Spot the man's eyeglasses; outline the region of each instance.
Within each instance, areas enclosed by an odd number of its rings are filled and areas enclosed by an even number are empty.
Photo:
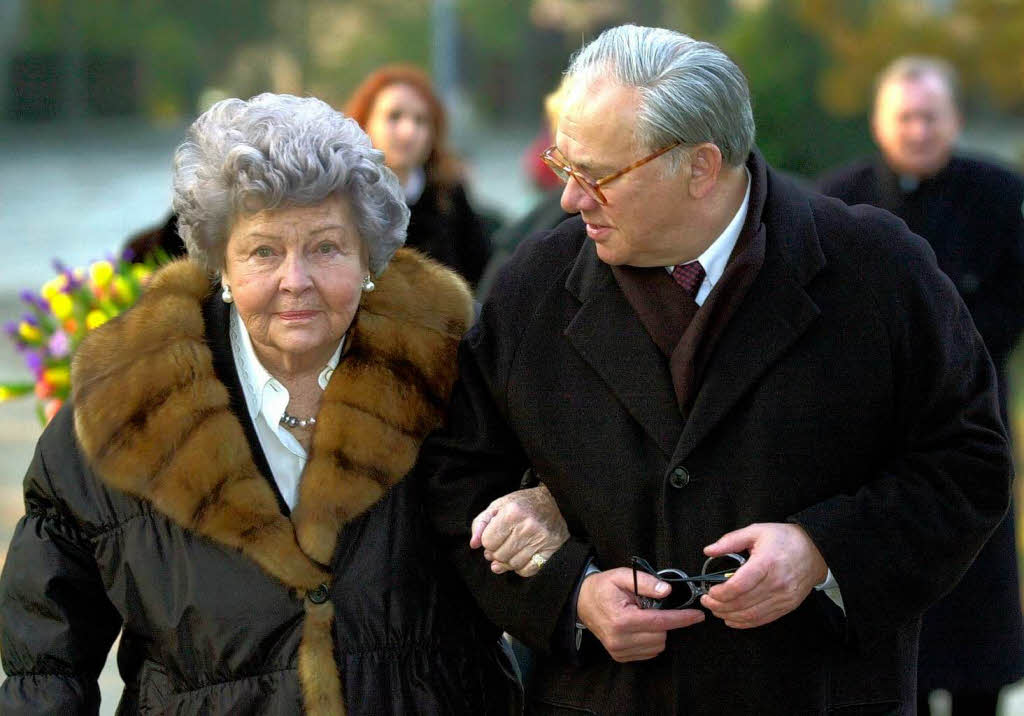
[[[727,581],[745,562],[745,558],[738,554],[730,553],[717,557],[710,557],[705,561],[700,576],[691,577],[681,570],[673,568],[655,570],[645,559],[633,556],[631,562],[633,572],[634,592],[637,603],[642,609],[681,609],[692,605],[714,585]],[[662,600],[639,595],[637,576],[638,572],[645,572],[655,576],[671,585],[672,592]]]
[[[606,176],[596,180],[592,179],[572,166],[555,146],[551,146],[540,155],[542,160],[563,183],[567,183],[571,177],[576,179],[582,190],[601,205],[607,205],[607,201],[601,189],[602,186],[651,161],[682,144],[682,142],[677,141],[641,159],[626,167]]]

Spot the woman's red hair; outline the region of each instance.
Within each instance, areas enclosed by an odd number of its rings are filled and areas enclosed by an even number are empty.
[[[425,164],[425,170],[430,180],[445,188],[450,187],[461,180],[461,165],[447,149],[446,141],[447,119],[445,110],[427,74],[415,66],[401,64],[385,65],[369,74],[355,90],[345,106],[344,113],[355,120],[366,131],[367,123],[378,95],[384,89],[396,84],[411,86],[427,104],[431,115],[432,129],[432,146]]]

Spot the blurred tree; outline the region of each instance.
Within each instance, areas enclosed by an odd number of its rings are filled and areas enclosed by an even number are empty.
[[[538,121],[542,97],[556,86],[571,54],[606,28],[625,22],[683,28],[692,33],[694,25],[704,28],[714,21],[728,15],[730,5],[716,0],[689,0],[685,2],[622,0],[511,0],[502,4],[483,0],[458,0],[468,62],[464,66],[467,79],[477,92],[478,103],[484,111],[502,119]]]
[[[871,100],[873,80],[877,73],[895,57],[911,53],[932,54],[946,57],[961,71],[965,100],[983,105],[991,103],[1003,110],[1024,110],[1024,56],[1021,52],[1021,39],[1024,35],[1024,4],[1016,0],[961,0],[957,2],[925,2],[921,0],[881,0],[840,3],[827,0],[791,0],[800,20],[810,29],[821,36],[830,50],[832,60],[818,87],[824,103],[834,112],[850,115],[865,111]]]
[[[778,168],[804,175],[813,175],[852,155],[870,149],[870,140],[862,116],[856,119],[832,116],[819,102],[816,93],[808,89],[817,86],[819,69],[828,62],[828,53],[819,38],[799,24],[791,2],[778,1],[760,3],[758,7],[737,14],[718,39],[721,46],[741,66],[749,81],[757,128],[758,146],[770,162]]]
[[[431,53],[430,3],[422,0],[361,0],[342,3],[325,0],[309,0],[309,68],[305,90],[337,104],[343,103],[350,93],[368,73],[385,63],[405,62],[429,69]],[[290,0],[277,0],[287,6]]]
[[[202,0],[90,0],[87,6],[77,0],[26,0],[19,51],[30,55],[56,58],[57,66],[72,67],[61,58],[79,53],[85,58],[72,61],[77,73],[86,72],[92,58],[99,58],[101,68],[105,59],[120,58],[135,68],[135,81],[121,91],[136,93],[146,113],[158,116],[190,115],[194,110],[193,101],[203,84],[214,78],[241,46],[269,37],[274,30],[265,0],[222,0],[214,5]],[[71,84],[82,81],[81,76],[62,77],[62,83]]]
[[[481,2],[474,0],[460,0],[458,10],[464,33],[464,50],[467,61],[463,66],[466,81],[475,88],[480,109],[492,117],[517,120],[532,124],[540,114],[540,98],[556,84],[571,49],[563,29],[557,26],[537,25],[534,16],[535,0],[513,0],[503,3]]]
[[[654,24],[670,28],[701,39],[716,36],[723,32],[739,11],[744,10],[749,1],[737,0],[726,2],[719,0],[676,0],[672,2],[665,2],[659,17],[651,22]]]

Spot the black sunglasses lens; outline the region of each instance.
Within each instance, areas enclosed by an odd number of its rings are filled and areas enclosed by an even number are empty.
[[[732,555],[722,555],[724,556],[708,559],[704,566],[703,573],[710,576],[708,586],[726,581],[729,578],[736,572],[743,563],[742,558],[739,559]]]
[[[691,582],[685,580],[685,575],[680,574],[676,575],[664,570],[659,574],[659,578],[670,585],[672,589],[671,593],[666,597],[661,600],[661,609],[678,609],[691,606],[695,595],[694,588]]]

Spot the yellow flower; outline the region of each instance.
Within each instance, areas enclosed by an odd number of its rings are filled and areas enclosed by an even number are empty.
[[[68,367],[64,366],[49,368],[43,371],[43,379],[55,387],[60,387],[68,385],[70,376]]]
[[[90,279],[95,286],[106,286],[111,280],[114,274],[114,268],[110,262],[105,260],[95,262],[90,266],[89,271]]]
[[[97,310],[90,311],[86,317],[86,325],[88,330],[92,330],[102,325],[110,319],[103,311]]]
[[[131,272],[133,277],[139,284],[144,285],[152,273],[152,271],[148,266],[141,264],[133,264],[131,267]]]
[[[43,297],[48,300],[52,299],[57,294],[61,292],[67,285],[67,277],[62,273],[46,282],[42,287],[40,292]]]
[[[13,392],[5,386],[0,386],[0,402],[5,402],[3,401],[9,400],[14,396]]]
[[[114,295],[123,303],[131,303],[134,297],[131,283],[123,275],[118,275],[113,278],[112,286]]]
[[[51,310],[53,314],[57,319],[62,321],[70,316],[73,310],[73,301],[66,293],[55,293],[49,300]]]
[[[24,321],[21,321],[18,327],[18,331],[21,338],[28,342],[36,342],[41,340],[41,334],[38,328]]]

